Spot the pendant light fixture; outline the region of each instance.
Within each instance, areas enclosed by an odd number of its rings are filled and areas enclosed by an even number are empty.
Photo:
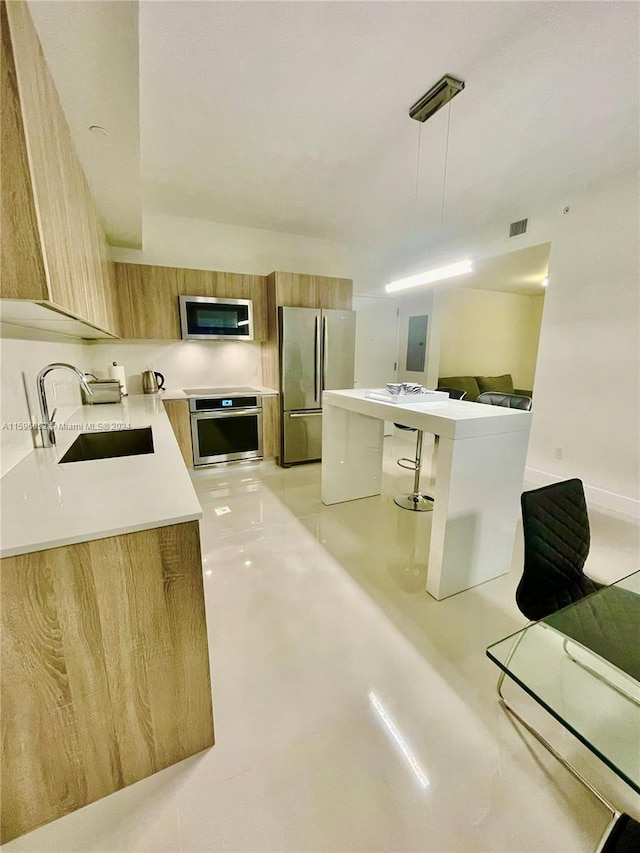
[[[423,123],[449,102],[461,91],[465,88],[465,83],[449,75],[445,75],[435,84],[417,101],[412,106],[409,111],[409,117]]]
[[[460,92],[465,88],[465,82],[449,75],[445,75],[436,83],[419,99],[412,106],[409,111],[410,118],[423,123],[448,103]],[[471,272],[473,268],[471,260],[465,260],[436,268],[392,282],[385,286],[385,292],[390,293],[420,286]],[[447,130],[444,167],[441,210],[441,226],[444,218],[444,207],[449,139],[450,109],[447,121]],[[416,170],[416,205],[417,207],[420,161],[420,142],[421,134],[418,138],[418,154]]]

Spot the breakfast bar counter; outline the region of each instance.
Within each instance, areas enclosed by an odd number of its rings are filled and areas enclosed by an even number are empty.
[[[525,411],[455,400],[440,402],[398,404],[368,398],[366,389],[326,391],[323,396],[322,501],[328,505],[381,494],[384,421],[393,421],[438,436],[435,485],[429,489],[435,500],[432,522],[426,589],[435,599],[443,599],[509,571],[518,517],[532,414]]]

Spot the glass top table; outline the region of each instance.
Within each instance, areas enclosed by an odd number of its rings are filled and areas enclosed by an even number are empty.
[[[640,570],[556,612],[489,647],[486,652],[490,659],[636,791],[640,794]]]

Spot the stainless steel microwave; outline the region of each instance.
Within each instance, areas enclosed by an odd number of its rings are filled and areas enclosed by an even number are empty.
[[[179,296],[181,338],[187,340],[227,340],[250,341],[254,340],[252,300],[190,296]]]

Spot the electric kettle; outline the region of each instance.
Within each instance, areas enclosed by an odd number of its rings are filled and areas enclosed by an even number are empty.
[[[152,370],[145,370],[142,374],[142,386],[144,394],[155,394],[160,390],[164,390],[165,377],[160,373]]]

